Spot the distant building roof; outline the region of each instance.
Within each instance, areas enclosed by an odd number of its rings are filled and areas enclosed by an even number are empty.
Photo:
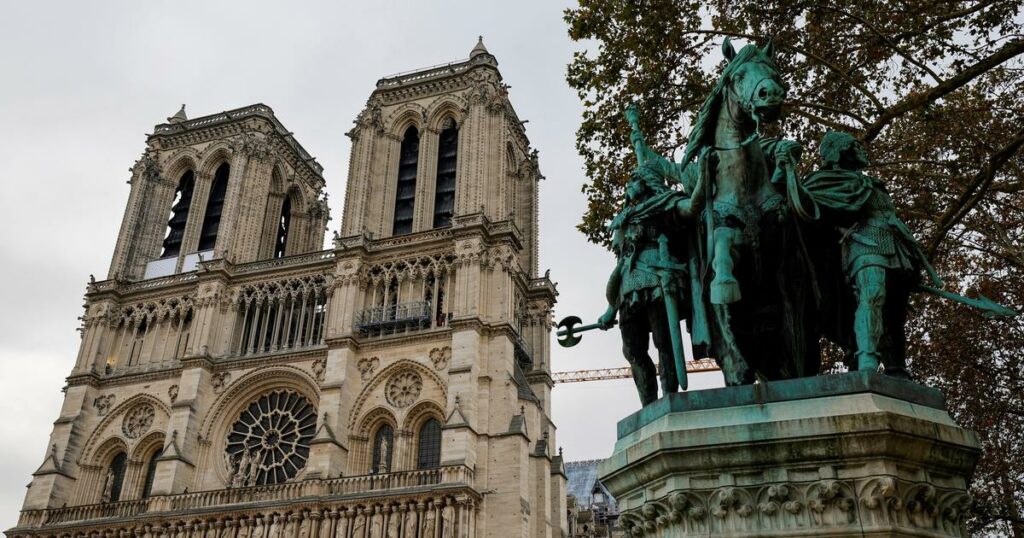
[[[599,489],[605,496],[608,501],[607,506],[609,512],[618,513],[617,504],[614,498],[601,482],[598,477],[598,465],[602,460],[585,460],[565,463],[565,468],[568,481],[567,493],[575,497],[580,508],[588,509],[594,507],[593,494],[595,489]]]

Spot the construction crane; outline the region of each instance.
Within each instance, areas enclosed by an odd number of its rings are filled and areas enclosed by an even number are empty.
[[[630,367],[615,368],[597,369],[555,372],[551,373],[554,383],[571,383],[619,379],[626,379],[631,377]],[[721,370],[713,358],[704,358],[686,362],[687,373],[697,373],[717,371]]]

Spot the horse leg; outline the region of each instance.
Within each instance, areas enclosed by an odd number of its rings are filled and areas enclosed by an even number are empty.
[[[742,298],[739,284],[734,274],[735,259],[737,255],[736,247],[741,240],[741,234],[736,228],[725,226],[715,228],[713,237],[715,250],[712,265],[714,272],[714,277],[710,285],[710,300],[712,304],[729,304],[737,302]]]

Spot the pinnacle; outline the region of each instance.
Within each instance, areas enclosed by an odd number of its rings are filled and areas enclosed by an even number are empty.
[[[475,57],[482,54],[490,54],[486,48],[483,43],[483,39],[482,35],[478,37],[478,41],[474,48],[471,50],[470,57],[471,58]]]
[[[185,110],[185,104],[182,104],[180,110],[171,117],[167,118],[168,123],[177,123],[189,120],[188,119]]]

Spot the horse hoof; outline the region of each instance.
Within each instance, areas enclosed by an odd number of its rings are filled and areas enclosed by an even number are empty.
[[[741,299],[741,294],[739,285],[736,280],[726,280],[719,282],[712,282],[710,289],[710,299],[712,304],[720,304],[718,305],[731,304],[737,302]]]

